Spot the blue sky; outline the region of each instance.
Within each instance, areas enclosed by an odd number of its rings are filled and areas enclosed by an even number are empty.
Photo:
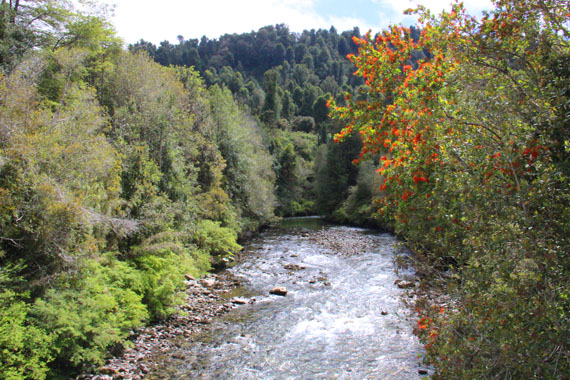
[[[166,40],[175,43],[179,34],[187,39],[198,38],[204,35],[210,38],[216,38],[224,34],[243,33],[258,29],[263,26],[285,23],[293,32],[300,32],[305,29],[329,29],[332,24],[340,32],[358,26],[363,33],[370,29],[375,33],[390,24],[401,23],[407,26],[414,23],[414,19],[401,13],[406,9],[415,6],[416,0],[251,0],[160,0],[102,0],[116,6],[112,20],[120,36],[128,43],[133,43],[141,39],[156,43]],[[463,0],[470,13],[477,14],[484,8],[490,8],[490,0]],[[448,8],[452,0],[418,0],[437,13]]]
[[[359,19],[372,26],[379,25],[401,20],[402,15],[398,8],[379,1],[361,0],[340,1],[340,0],[320,0],[315,2],[315,9],[318,14],[330,17],[350,17],[355,19]],[[400,0],[401,3],[405,3],[406,0]],[[409,7],[414,4],[409,4]]]

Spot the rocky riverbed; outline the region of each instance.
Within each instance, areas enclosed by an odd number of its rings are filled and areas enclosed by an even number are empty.
[[[223,295],[230,292],[240,284],[229,272],[218,275],[210,274],[199,280],[190,276],[186,276],[185,302],[179,306],[174,314],[163,322],[134,331],[131,336],[132,347],[125,350],[119,355],[111,359],[93,374],[84,374],[78,377],[77,380],[113,380],[117,379],[136,380],[144,378],[154,367],[153,356],[161,352],[166,352],[175,348],[178,343],[174,338],[181,337],[191,341],[194,334],[204,329],[211,323],[213,318],[222,314],[242,304],[251,303],[255,300],[235,297],[230,299],[224,298]]]
[[[366,251],[375,243],[371,236],[364,235],[358,232],[358,230],[347,230],[340,233],[338,231],[327,229],[316,231],[312,231],[304,234],[301,236],[308,238],[311,242],[315,243],[324,248],[329,253],[347,256],[357,255]]]
[[[395,379],[411,379],[418,375],[415,359],[419,349],[415,339],[406,329],[406,311],[399,306],[398,299],[413,290],[415,283],[410,277],[397,277],[391,264],[395,240],[388,235],[369,234],[360,229],[335,227],[315,229],[294,228],[290,233],[274,232],[252,242],[246,250],[236,258],[237,264],[233,269],[216,275],[210,274],[199,280],[188,276],[186,282],[185,301],[174,315],[162,322],[135,332],[131,336],[132,347],[110,360],[94,374],[85,374],[75,380],[100,380],[157,378],[166,379],[205,378],[226,378],[230,372],[237,379],[249,379],[250,371],[262,362],[277,372],[258,373],[261,379],[288,373],[292,375],[326,374],[333,376],[343,373],[350,379],[381,374],[390,374]],[[313,358],[306,363],[315,363],[315,368],[303,362],[289,368],[280,368],[294,358]],[[260,346],[274,353],[275,357],[260,355]],[[214,372],[199,368],[210,359]],[[336,340],[342,340],[347,346],[336,352]],[[241,305],[245,306],[222,318],[216,318]],[[318,354],[324,346],[331,352],[322,357]],[[243,293],[244,288],[251,298],[231,297]],[[235,357],[238,347],[245,356]],[[376,342],[379,335],[383,336],[382,344]],[[276,343],[285,338],[285,343]]]

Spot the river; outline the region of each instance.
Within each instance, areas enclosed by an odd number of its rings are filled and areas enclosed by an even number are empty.
[[[399,277],[395,274],[393,259],[399,253],[392,235],[358,228],[328,225],[316,218],[293,218],[285,220],[281,227],[267,231],[248,243],[236,265],[229,270],[242,281],[242,286],[229,296],[254,297],[256,302],[238,308],[215,320],[204,333],[193,337],[192,342],[181,339],[177,343],[178,348],[157,358],[158,366],[149,379],[233,379],[237,380],[302,379],[333,379],[358,380],[421,379],[418,355],[422,353],[422,348],[412,331],[415,318],[401,300],[404,291],[393,284]],[[276,286],[286,287],[289,293],[285,296],[270,295],[269,291]]]

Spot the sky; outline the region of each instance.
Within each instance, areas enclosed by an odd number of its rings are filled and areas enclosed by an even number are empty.
[[[371,30],[376,33],[391,24],[400,23],[406,26],[415,24],[415,17],[402,15],[404,10],[415,6],[418,0],[161,0],[102,0],[101,2],[115,5],[114,15],[111,19],[119,35],[127,43],[134,43],[142,39],[157,44],[165,40],[176,43],[179,35],[189,39],[200,38],[204,35],[211,39],[219,37],[224,34],[247,33],[268,25],[286,24],[292,32],[314,29],[329,29],[332,25],[340,32],[359,26],[362,33]],[[490,9],[491,0],[462,0],[470,14],[478,14],[484,9]],[[449,10],[452,0],[419,0],[419,2],[437,13],[444,9]]]

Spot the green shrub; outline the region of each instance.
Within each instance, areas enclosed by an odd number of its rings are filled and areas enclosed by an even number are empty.
[[[169,316],[174,311],[173,307],[181,302],[182,298],[179,291],[182,287],[185,274],[192,274],[196,275],[199,273],[194,266],[194,261],[188,253],[176,254],[171,251],[167,251],[159,255],[147,254],[136,258],[135,261],[143,282],[143,302],[147,306],[152,318],[163,318]]]
[[[34,313],[44,329],[54,332],[53,348],[59,360],[77,367],[88,364],[103,364],[108,350],[112,346],[123,342],[129,331],[141,325],[143,320],[148,319],[148,312],[142,302],[143,278],[135,269],[126,263],[117,260],[108,253],[102,261],[88,260],[82,270],[75,276],[70,276],[62,280],[60,285],[47,291],[45,297],[36,301],[34,308]]]
[[[39,379],[45,379],[48,371],[48,363],[53,359],[53,353],[51,347],[54,335],[47,332],[50,330],[42,329],[33,318],[30,318],[31,306],[22,300],[11,291],[5,290],[0,293],[0,378],[7,380]]]
[[[230,260],[233,254],[241,250],[241,246],[236,242],[237,238],[237,234],[232,230],[225,227],[221,227],[220,223],[208,220],[203,220],[198,223],[196,231],[194,235],[194,241],[200,250],[211,256],[215,263],[218,263]]]
[[[295,216],[306,215],[312,215],[316,213],[316,201],[307,199],[300,199],[298,200],[293,200],[290,205],[292,210],[290,214]]]

